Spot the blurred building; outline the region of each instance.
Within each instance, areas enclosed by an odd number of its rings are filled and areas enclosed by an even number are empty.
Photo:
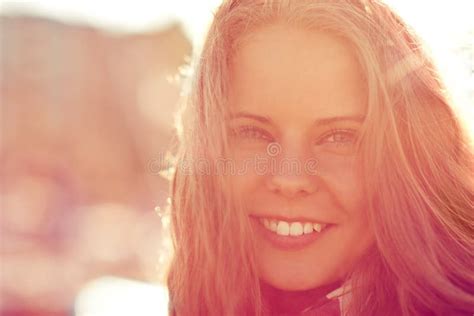
[[[79,25],[69,25],[45,19],[22,16],[2,16],[0,20],[1,65],[0,69],[1,135],[0,150],[1,264],[0,315],[69,315],[77,291],[87,281],[105,274],[156,282],[161,226],[160,219],[153,210],[156,205],[165,206],[168,194],[168,182],[157,174],[161,160],[173,139],[173,113],[176,109],[180,87],[174,79],[191,51],[191,46],[178,25],[170,25],[164,29],[144,34],[114,34]]]

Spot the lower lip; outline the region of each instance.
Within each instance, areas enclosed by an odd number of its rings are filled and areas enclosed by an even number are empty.
[[[256,231],[266,240],[275,247],[282,250],[295,251],[303,249],[314,243],[327,233],[334,228],[335,225],[331,224],[325,227],[323,231],[319,233],[315,232],[309,234],[305,234],[298,236],[286,236],[278,235],[264,227],[262,223],[256,218],[250,218]]]

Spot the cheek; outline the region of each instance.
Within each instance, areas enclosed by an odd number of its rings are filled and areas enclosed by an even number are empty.
[[[322,183],[324,187],[320,189],[327,191],[336,209],[340,211],[343,218],[338,235],[338,242],[334,244],[334,260],[337,264],[341,276],[347,269],[350,266],[367,250],[374,241],[372,229],[369,221],[367,217],[367,200],[364,191],[364,179],[357,162],[354,158],[352,159],[339,160],[335,159],[331,161],[331,172],[323,176]]]
[[[353,220],[364,220],[364,211],[366,207],[363,181],[363,177],[358,163],[355,157],[336,157],[332,159],[327,159],[322,167],[321,178],[321,190],[328,192],[334,203],[338,204],[339,208],[344,210],[344,216]]]
[[[255,164],[255,159],[249,156],[245,155],[240,155],[238,156],[233,156],[232,163],[233,165],[230,177],[234,192],[240,200],[246,203],[252,203],[251,199],[255,196],[255,192],[264,184],[263,177],[260,173],[259,175],[258,169]]]
[[[341,273],[345,272],[345,268],[352,266],[357,259],[361,257],[374,241],[374,236],[367,214],[367,201],[363,186],[363,177],[355,162],[348,164],[345,168],[341,166],[332,178],[328,179],[328,183],[332,188],[333,195],[344,211],[345,220],[341,228],[341,239],[344,240],[344,249],[341,249],[341,259],[344,263],[340,265]]]

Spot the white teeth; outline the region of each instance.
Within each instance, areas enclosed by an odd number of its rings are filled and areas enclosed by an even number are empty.
[[[317,223],[316,223],[312,225],[314,226],[313,227],[315,231],[320,232],[321,232],[322,228],[321,224]]]
[[[317,223],[313,224],[313,227],[315,231],[320,232],[328,225],[326,224],[322,224]]]
[[[301,223],[297,222],[292,222],[290,226],[290,233],[288,233],[292,236],[299,236],[303,234],[303,227]]]
[[[274,232],[278,231],[277,230],[277,227],[278,225],[276,221],[275,220],[271,220],[270,223],[270,230]]]
[[[313,224],[311,223],[305,223],[303,229],[304,234],[308,234],[313,232]]]
[[[266,228],[269,229],[270,229],[270,222],[269,220],[265,218],[264,220],[263,218],[263,223]]]
[[[278,223],[277,230],[277,234],[279,235],[288,236],[289,234],[289,225],[288,223],[283,221],[279,221]]]
[[[327,226],[327,224],[313,223],[308,222],[304,223],[298,222],[294,222],[290,223],[285,221],[278,221],[270,219],[264,218],[259,218],[260,223],[267,229],[274,232],[279,235],[286,236],[300,236],[304,234],[310,234],[315,231],[319,233]]]

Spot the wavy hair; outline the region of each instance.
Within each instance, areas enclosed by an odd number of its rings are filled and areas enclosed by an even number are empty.
[[[348,0],[265,0],[233,0],[224,2],[218,9],[195,67],[191,88],[184,101],[179,123],[179,149],[171,189],[171,223],[174,251],[168,277],[171,313],[181,315],[265,315],[266,307],[261,294],[249,224],[241,205],[233,197],[227,176],[219,172],[212,163],[203,166],[198,162],[212,162],[229,154],[227,118],[229,114],[227,102],[231,73],[230,61],[241,40],[255,29],[274,23],[281,23],[308,29],[329,32],[350,42],[364,72],[368,94],[368,109],[360,140],[360,152],[364,173],[364,188],[368,201],[367,214],[374,231],[375,245],[348,273],[346,282],[353,288],[345,315],[471,315],[474,311],[474,250],[474,206],[473,151],[466,132],[449,98],[431,59],[423,49],[420,41],[392,10],[378,1]]]

